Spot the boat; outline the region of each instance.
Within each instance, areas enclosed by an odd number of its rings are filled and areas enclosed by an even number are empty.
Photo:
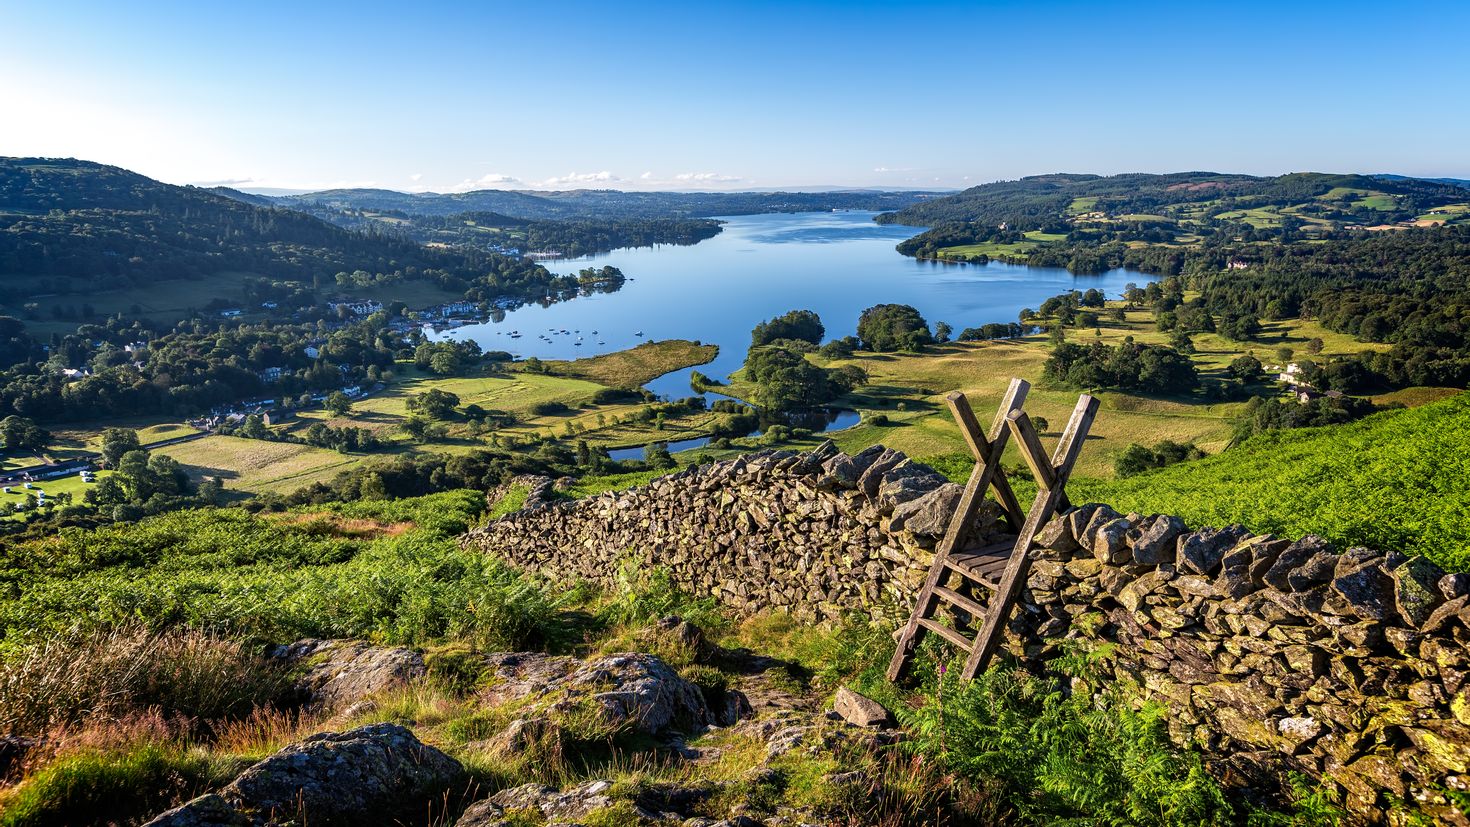
[[[641,337],[645,334],[641,331],[636,331],[634,335],[638,337]]]

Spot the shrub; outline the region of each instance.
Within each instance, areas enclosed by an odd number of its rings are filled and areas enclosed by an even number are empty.
[[[557,401],[549,401],[537,403],[531,407],[531,411],[534,415],[541,416],[546,416],[561,415],[570,413],[572,409],[565,403]]]
[[[1231,823],[1234,815],[1219,786],[1207,775],[1199,755],[1176,748],[1167,737],[1164,708],[1153,703],[1136,710],[1117,685],[1095,694],[1084,689],[1069,694],[1053,679],[1035,677],[1011,668],[997,667],[971,681],[958,680],[955,669],[938,677],[930,702],[917,711],[899,711],[917,733],[914,748],[940,759],[949,769],[969,779],[1000,778],[1002,793],[1025,820],[1042,823],[1076,819],[1105,824],[1189,825]],[[1087,685],[1099,686],[1093,666],[1079,659],[1065,665]]]

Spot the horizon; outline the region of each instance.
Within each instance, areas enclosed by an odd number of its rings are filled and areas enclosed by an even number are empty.
[[[1255,1],[1223,9],[1139,3],[1104,8],[1063,0],[1047,4],[751,4],[689,8],[647,4],[631,12],[594,6],[468,9],[433,2],[411,12],[331,2],[305,9],[271,2],[244,9],[203,9],[169,1],[125,8],[75,0],[11,10],[11,45],[0,57],[0,71],[27,81],[0,88],[0,105],[12,116],[0,133],[0,154],[85,158],[130,169],[168,183],[303,191],[363,187],[442,194],[482,190],[761,191],[825,188],[949,190],[1068,168],[1104,175],[1206,168],[1268,176],[1291,170],[1344,170],[1470,179],[1470,162],[1452,148],[1470,143],[1470,113],[1444,104],[1442,84],[1414,73],[1458,47],[1456,34],[1470,27],[1470,8],[1433,2],[1406,9],[1361,3],[1305,3],[1285,10]],[[929,33],[976,33],[978,40],[924,45]]]

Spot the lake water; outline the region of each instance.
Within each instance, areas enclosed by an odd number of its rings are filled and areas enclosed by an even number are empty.
[[[478,341],[485,350],[506,350],[519,357],[570,359],[630,348],[643,341],[682,338],[717,344],[721,350],[714,363],[696,369],[721,380],[742,365],[752,329],[759,322],[798,308],[819,313],[829,339],[854,334],[860,311],[879,302],[914,305],[930,323],[947,321],[956,331],[990,322],[1014,322],[1022,308],[1036,308],[1048,297],[1073,289],[1095,287],[1116,298],[1128,282],[1146,283],[1154,279],[1136,271],[1118,270],[1078,277],[1060,268],[1035,268],[994,262],[983,265],[920,261],[898,254],[894,245],[920,231],[913,227],[875,225],[869,212],[762,214],[726,218],[722,234],[695,245],[626,249],[584,258],[543,262],[553,272],[573,273],[585,267],[609,264],[620,268],[629,279],[619,292],[582,297],[548,306],[530,305],[507,313],[502,321],[460,327],[445,335]],[[691,396],[688,369],[661,376],[647,387],[665,397]],[[551,331],[578,331],[564,336]]]

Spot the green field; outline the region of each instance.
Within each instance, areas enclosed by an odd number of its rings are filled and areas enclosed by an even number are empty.
[[[158,453],[169,456],[181,463],[196,482],[207,476],[220,478],[227,489],[249,493],[286,493],[318,481],[324,481],[359,461],[362,457],[309,446],[239,438],[230,436],[212,435],[201,439],[157,449]]]
[[[23,502],[27,493],[39,495],[43,490],[48,497],[54,497],[61,494],[70,494],[75,502],[81,502],[86,491],[95,484],[84,483],[78,473],[67,477],[35,483],[36,489],[26,490],[22,484],[11,485],[11,494],[0,493],[0,519],[20,519],[33,512],[14,512],[9,509],[14,503]],[[103,471],[98,474],[99,478],[106,476],[109,472]]]
[[[856,354],[852,359],[821,363],[826,365],[855,364],[868,372],[870,382],[842,402],[864,413],[864,422],[830,436],[849,453],[879,443],[922,459],[960,454],[967,450],[943,399],[953,389],[965,392],[981,421],[988,424],[1012,377],[1025,378],[1034,385],[1025,407],[1032,415],[1047,418],[1054,438],[1074,405],[1079,392],[1044,388],[1039,381],[1051,344],[1040,335],[1013,341],[954,343],[933,347],[924,354]],[[1196,397],[1147,397],[1106,390],[1098,395],[1102,408],[1077,469],[1080,476],[1112,478],[1115,458],[1132,443],[1152,445],[1161,441],[1192,442],[1211,454],[1225,449],[1233,434],[1232,420],[1244,403],[1209,402]],[[1250,342],[1234,342],[1216,334],[1195,334],[1193,360],[1202,378],[1222,378],[1230,361],[1248,352],[1268,364],[1275,361],[1275,348],[1288,345],[1304,356],[1304,344],[1314,337],[1323,339],[1324,348],[1318,359],[1388,346],[1357,342],[1352,337],[1327,331],[1313,321],[1262,321],[1262,333]],[[1128,337],[1145,344],[1167,344],[1168,336],[1156,330],[1151,310],[1128,311],[1124,322],[1102,319],[1097,330],[1067,330],[1068,340],[1081,343],[1099,341],[1114,346]],[[1397,401],[1420,404],[1442,397],[1440,389],[1398,392]],[[751,390],[737,376],[727,393],[747,399]],[[876,425],[866,420],[875,412],[887,416],[889,425]],[[1006,463],[1021,462],[1014,446],[1008,450]],[[1257,390],[1269,395],[1276,387],[1265,381]],[[817,444],[816,436],[802,444]]]

